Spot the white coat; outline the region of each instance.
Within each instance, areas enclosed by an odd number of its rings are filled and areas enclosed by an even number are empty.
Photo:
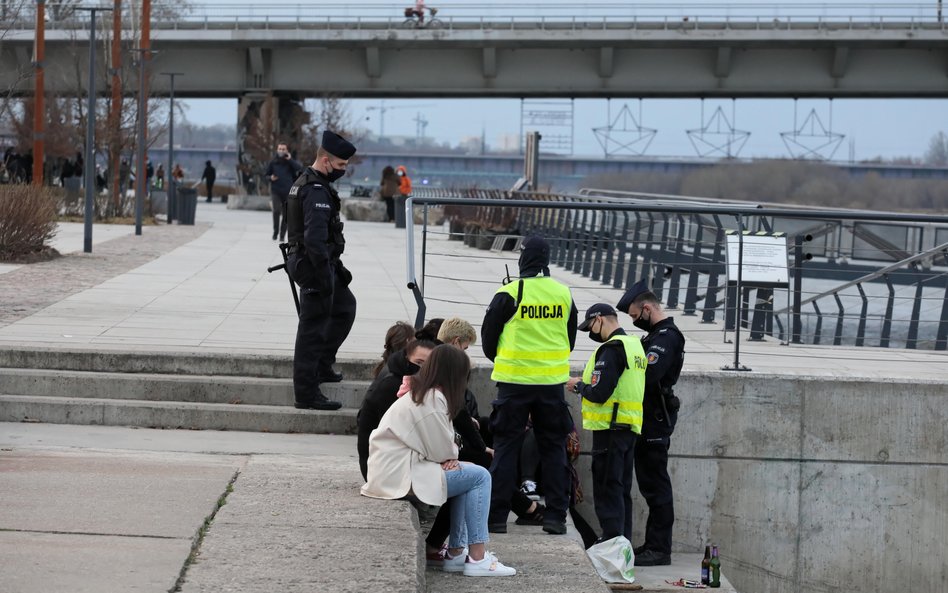
[[[411,493],[421,501],[430,505],[443,505],[447,499],[447,486],[441,463],[458,457],[458,450],[454,440],[454,430],[449,416],[446,398],[439,390],[433,389],[428,392],[420,405],[413,402],[410,393],[400,398],[386,411],[378,427],[371,434],[369,439],[368,480],[361,490],[363,496],[384,499],[399,499]]]

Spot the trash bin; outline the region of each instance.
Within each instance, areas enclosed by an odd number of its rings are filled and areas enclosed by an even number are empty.
[[[179,224],[190,225],[194,225],[195,221],[197,201],[197,189],[188,187],[179,186],[175,188],[176,210],[176,217]]]
[[[150,194],[151,206],[151,215],[160,214],[168,214],[168,196],[165,190],[152,189]]]
[[[81,188],[81,178],[73,176],[64,178],[63,182],[65,193],[65,210],[68,215],[79,211],[78,207]]]
[[[406,223],[405,206],[407,197],[402,195],[395,196],[395,228],[406,228]]]

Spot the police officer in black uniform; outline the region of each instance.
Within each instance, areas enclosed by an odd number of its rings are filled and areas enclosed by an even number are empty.
[[[635,473],[640,491],[649,508],[644,544],[634,549],[636,566],[670,565],[671,561],[671,546],[674,515],[672,486],[667,467],[670,439],[677,421],[680,401],[674,394],[673,388],[679,377],[683,363],[685,338],[674,322],[663,310],[655,294],[648,289],[647,282],[643,279],[632,286],[619,301],[617,309],[628,313],[633,319],[633,324],[648,333],[642,343],[647,358],[646,382],[643,406],[643,424],[641,436],[635,444]]]
[[[341,136],[330,131],[324,131],[314,164],[303,172],[290,189],[287,205],[288,243],[288,270],[292,279],[300,286],[300,315],[295,347],[293,380],[296,407],[303,409],[337,410],[342,406],[339,402],[328,400],[319,388],[320,383],[341,381],[343,377],[332,369],[338,349],[347,337],[355,318],[356,300],[349,288],[352,276],[339,260],[345,246],[340,210],[341,204],[337,191],[330,185],[345,174],[347,162],[356,151],[355,147]]]

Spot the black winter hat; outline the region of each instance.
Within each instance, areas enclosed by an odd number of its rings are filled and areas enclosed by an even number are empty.
[[[621,298],[617,305],[617,309],[625,313],[628,313],[629,307],[639,295],[649,291],[647,279],[643,278],[631,286]]]
[[[321,143],[321,148],[338,158],[345,160],[349,159],[356,153],[356,148],[351,143],[341,136],[331,131],[327,130],[323,132]]]

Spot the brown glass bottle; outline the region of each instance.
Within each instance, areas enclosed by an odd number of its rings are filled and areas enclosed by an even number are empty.
[[[701,562],[701,584],[708,585],[710,581],[710,546],[706,546],[705,549],[704,557]]]

